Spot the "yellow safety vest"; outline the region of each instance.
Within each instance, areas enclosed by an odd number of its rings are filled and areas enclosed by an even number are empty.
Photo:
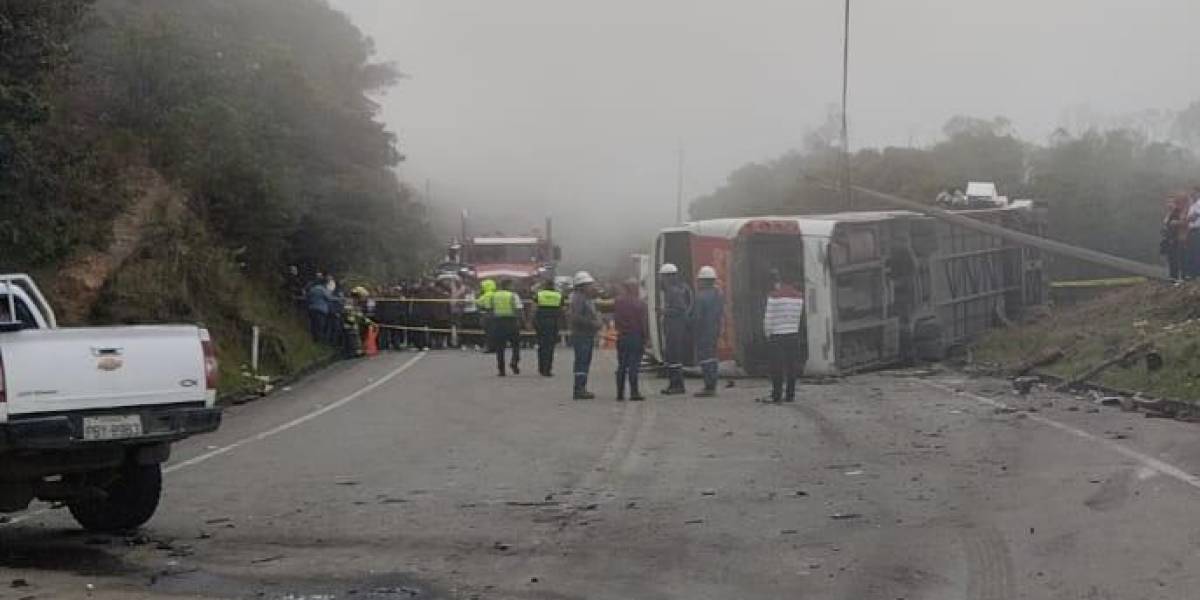
[[[517,297],[513,292],[506,290],[498,290],[491,295],[490,301],[493,311],[493,315],[500,318],[507,317],[515,317],[517,308]]]
[[[537,306],[541,308],[561,308],[563,299],[561,293],[555,290],[547,289],[545,290],[540,290],[537,294]]]

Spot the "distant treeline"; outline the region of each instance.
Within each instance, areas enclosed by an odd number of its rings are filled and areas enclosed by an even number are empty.
[[[993,181],[1009,198],[1043,200],[1049,209],[1049,235],[1055,239],[1146,262],[1159,262],[1158,243],[1165,199],[1173,191],[1186,191],[1200,184],[1200,161],[1185,143],[1153,141],[1132,130],[1091,131],[1075,136],[1059,130],[1044,146],[1017,138],[1006,118],[989,120],[955,117],[944,126],[944,139],[928,148],[863,149],[852,154],[850,162],[853,183],[930,203],[942,189],[964,188],[968,181]],[[804,148],[765,163],[748,164],[732,173],[723,187],[691,202],[692,218],[780,213],[797,214],[846,210],[845,198],[826,184],[839,181],[841,160],[834,136],[829,127],[809,137]],[[1180,113],[1176,130],[1183,141],[1200,140],[1200,102]],[[1100,275],[1101,271],[1065,261],[1054,261],[1053,272],[1060,277]],[[855,208],[878,208],[861,202]]]
[[[86,248],[105,248],[113,220],[140,190],[129,190],[121,174],[131,165],[155,169],[187,198],[188,217],[205,225],[207,238],[229,250],[245,271],[275,275],[292,263],[379,276],[395,275],[411,267],[426,238],[423,210],[389,170],[403,160],[395,139],[376,118],[378,108],[369,95],[395,83],[400,75],[391,65],[372,62],[373,43],[324,0],[0,0],[0,253],[7,267],[48,268]]]

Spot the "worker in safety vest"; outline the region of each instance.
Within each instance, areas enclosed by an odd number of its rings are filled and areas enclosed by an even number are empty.
[[[712,266],[702,266],[697,273],[697,289],[693,314],[693,331],[695,344],[696,358],[701,368],[704,381],[704,388],[695,394],[696,398],[717,396],[718,368],[717,346],[721,331],[724,313],[724,298],[720,289],[716,286],[717,274]]]
[[[495,281],[490,279],[485,279],[480,284],[480,294],[476,301],[479,312],[479,318],[480,326],[483,332],[487,352],[494,352],[493,335],[491,330],[492,320],[492,300],[497,287]]]
[[[677,266],[671,263],[664,263],[659,270],[664,290],[661,312],[664,340],[663,358],[669,381],[668,387],[661,392],[665,395],[678,395],[686,392],[682,370],[687,350],[688,321],[692,311],[693,301],[693,291],[681,278]]]
[[[523,307],[519,296],[511,290],[512,286],[511,280],[503,280],[500,285],[500,289],[495,291],[491,294],[490,301],[492,312],[492,331],[493,345],[496,355],[498,374],[502,377],[506,375],[505,368],[505,346],[512,345],[512,360],[509,365],[514,375],[519,374],[521,316]]]
[[[545,377],[552,377],[554,353],[559,337],[559,324],[562,313],[563,295],[554,286],[552,280],[547,280],[536,294],[535,328],[537,333],[539,373]]]

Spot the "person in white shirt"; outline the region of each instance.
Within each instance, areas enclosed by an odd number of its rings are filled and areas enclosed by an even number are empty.
[[[1184,279],[1192,279],[1200,274],[1200,188],[1196,188],[1191,195],[1191,203],[1187,213],[1187,238],[1184,262]]]
[[[806,348],[802,333],[804,329],[804,297],[802,292],[792,285],[783,281],[776,271],[772,276],[775,288],[768,295],[764,316],[764,332],[767,339],[772,387],[771,397],[764,402],[794,402],[798,370],[802,370],[802,362],[806,353],[801,351]]]

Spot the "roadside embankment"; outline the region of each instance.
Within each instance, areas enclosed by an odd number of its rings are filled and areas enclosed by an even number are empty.
[[[1145,283],[1110,293],[1090,301],[1066,307],[1053,307],[1025,323],[993,332],[980,340],[974,349],[975,363],[1015,375],[1031,372],[1048,375],[1065,382],[1084,383],[1141,393],[1148,396],[1195,403],[1200,392],[1200,284],[1173,285],[1160,283]]]

